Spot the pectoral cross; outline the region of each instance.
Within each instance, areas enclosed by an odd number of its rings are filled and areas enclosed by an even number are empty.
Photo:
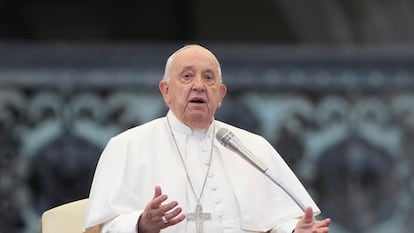
[[[211,219],[211,214],[209,213],[203,213],[202,206],[202,205],[198,203],[196,206],[196,209],[194,213],[191,213],[187,214],[187,220],[190,221],[195,221],[196,227],[196,232],[199,233],[203,233],[203,226],[204,220],[208,220]]]

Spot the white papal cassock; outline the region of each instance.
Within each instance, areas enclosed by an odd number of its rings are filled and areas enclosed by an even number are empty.
[[[195,212],[196,199],[192,192],[169,128],[168,120],[172,128],[196,193],[199,196],[208,165],[212,140],[214,140],[213,155],[205,189],[201,198],[204,212],[212,213],[212,219],[204,221],[204,233],[224,233],[257,232],[292,232],[297,220],[304,214],[292,199],[267,177],[234,153],[221,145],[215,138],[214,132],[224,127],[233,132],[247,148],[255,154],[269,168],[269,172],[298,196],[302,203],[313,208],[315,216],[320,212],[317,206],[294,174],[274,148],[262,137],[219,121],[215,120],[206,131],[193,130],[181,123],[170,110],[166,117],[160,118],[126,131],[112,138],[104,149],[97,166],[89,198],[89,206],[85,222],[86,232],[96,232],[101,230],[105,232],[130,233],[136,232],[136,221],[153,196],[155,186],[159,185],[168,197],[167,202],[176,200],[186,214]],[[177,225],[163,229],[161,233],[174,233],[195,232],[195,222],[185,220]]]

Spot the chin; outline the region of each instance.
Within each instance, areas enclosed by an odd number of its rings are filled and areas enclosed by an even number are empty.
[[[203,119],[207,119],[209,114],[208,113],[207,111],[203,110],[191,110],[188,115],[189,115],[190,120],[191,119],[199,119],[199,120]]]

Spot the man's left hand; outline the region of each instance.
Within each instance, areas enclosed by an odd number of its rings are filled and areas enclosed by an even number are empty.
[[[328,233],[329,231],[329,227],[331,220],[328,218],[325,219],[320,221],[314,219],[313,215],[313,211],[311,207],[307,207],[305,211],[305,215],[297,224],[295,228],[294,233]]]

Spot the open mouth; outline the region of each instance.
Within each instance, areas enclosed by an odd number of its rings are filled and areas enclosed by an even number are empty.
[[[206,101],[206,100],[202,98],[197,97],[192,99],[191,98],[190,103],[202,104],[207,102]]]

